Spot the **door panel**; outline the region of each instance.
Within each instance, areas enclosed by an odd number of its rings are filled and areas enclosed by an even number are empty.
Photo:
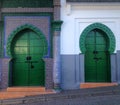
[[[13,63],[13,68],[14,68],[12,73],[12,77],[13,85],[16,86],[22,86],[20,85],[24,86],[27,86],[28,82],[28,64],[26,64],[22,62],[16,62],[16,60],[14,60]]]
[[[108,50],[108,44],[107,40],[105,33],[104,33],[101,31],[97,29],[90,31],[86,38],[86,42],[84,43],[86,43],[85,47],[86,45],[86,50],[87,50],[85,54],[85,81],[88,82],[110,82],[110,75],[109,54],[107,50]]]
[[[12,54],[13,52],[13,62],[12,81],[12,85],[15,86],[40,86],[38,85],[44,86],[45,79],[44,62],[42,59],[44,47],[44,45],[42,45],[41,40],[43,41],[43,39],[40,39],[40,38],[36,33],[31,30],[27,29],[19,33],[14,40]]]
[[[30,84],[28,85],[34,86],[35,85],[36,86],[37,84],[41,84],[39,85],[44,86],[44,81],[45,83],[44,78],[44,74],[45,76],[44,72],[43,67],[44,69],[44,63],[41,59],[40,61],[33,61],[33,64],[32,62],[30,69],[31,67],[30,72]],[[41,71],[41,72],[40,73],[40,71]],[[37,75],[38,74],[40,75]]]

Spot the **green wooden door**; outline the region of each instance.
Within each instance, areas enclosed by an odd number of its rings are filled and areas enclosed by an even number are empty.
[[[45,81],[44,65],[44,61],[42,59],[44,49],[43,42],[44,44],[44,40],[42,39],[34,32],[31,30],[27,29],[17,34],[12,43],[13,44],[12,47],[13,60],[12,63],[12,85],[15,86],[39,86],[39,85],[43,86]]]
[[[85,59],[85,81],[88,82],[110,82],[110,63],[109,65],[110,61],[110,56],[108,50],[109,45],[108,47],[108,45],[109,41],[108,43],[107,38],[105,34],[105,33],[97,29],[90,31],[86,38],[85,43],[86,48]]]

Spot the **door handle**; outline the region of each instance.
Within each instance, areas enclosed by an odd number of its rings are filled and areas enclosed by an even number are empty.
[[[98,51],[93,51],[93,54],[98,54]]]
[[[29,63],[32,70],[34,67],[33,63],[38,63],[38,61],[29,61],[32,60],[28,58],[28,60],[27,58],[26,56],[27,61],[25,61],[25,63]]]
[[[32,59],[31,56],[27,56],[26,59],[28,61]]]
[[[31,61],[27,60],[27,61],[24,62],[26,63],[38,63],[38,61]]]
[[[30,64],[30,66],[33,70],[34,67],[32,63],[34,62],[27,60],[29,61],[26,61],[24,62]]]
[[[35,68],[34,67],[31,61],[31,69]]]
[[[95,61],[102,60],[102,58],[100,56],[99,58],[95,57],[93,59],[97,60]]]

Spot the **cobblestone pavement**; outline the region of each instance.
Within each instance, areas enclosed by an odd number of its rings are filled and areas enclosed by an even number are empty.
[[[109,96],[99,96],[86,98],[79,99],[81,98],[73,99],[68,99],[56,100],[52,101],[40,102],[33,103],[23,104],[18,104],[21,105],[120,105],[120,95],[111,95]],[[17,103],[16,105],[18,105]]]
[[[44,95],[28,97],[23,98],[19,99],[3,100],[1,100],[1,104],[0,105],[120,105],[120,86],[115,87],[102,88],[94,89],[85,89],[81,90],[83,89],[78,90],[64,91],[60,93],[48,95]]]

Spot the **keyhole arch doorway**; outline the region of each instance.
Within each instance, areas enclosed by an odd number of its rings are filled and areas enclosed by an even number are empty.
[[[111,81],[111,77],[110,62],[110,53],[114,52],[115,46],[115,40],[113,32],[106,26],[100,23],[96,23],[89,25],[82,33],[80,39],[80,48],[82,52],[85,56],[85,64],[84,62],[85,70],[85,82],[109,82]]]
[[[45,63],[42,58],[47,54],[47,42],[44,36],[36,27],[29,25],[25,25],[18,28],[17,29],[19,30],[16,30],[10,35],[8,44],[6,44],[10,47],[8,55],[10,55],[12,59],[11,62],[11,68],[9,72],[9,85],[12,86],[44,86],[45,84]]]

